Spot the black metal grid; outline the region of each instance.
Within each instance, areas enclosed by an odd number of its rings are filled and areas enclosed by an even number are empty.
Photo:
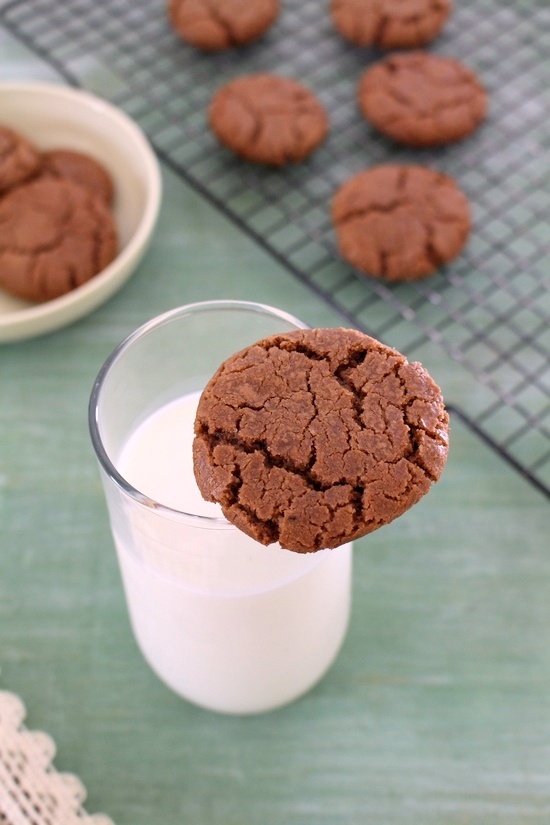
[[[412,354],[429,341],[440,346],[473,376],[470,396],[454,411],[538,488],[550,496],[550,198],[550,11],[545,0],[457,0],[453,16],[432,50],[461,59],[479,73],[490,95],[490,116],[481,129],[464,142],[433,151],[407,151],[377,135],[360,116],[355,101],[357,81],[364,68],[382,55],[346,44],[331,27],[327,0],[284,0],[280,20],[262,40],[249,47],[220,54],[204,54],[180,42],[169,27],[163,0],[14,0],[0,14],[4,26],[60,72],[70,83],[88,88],[120,106],[144,128],[160,157],[352,324]],[[425,163],[454,176],[471,201],[475,228],[465,253],[433,277],[413,284],[389,285],[350,270],[338,257],[329,216],[329,200],[338,185],[357,170],[386,161]],[[218,145],[207,127],[205,112],[214,91],[233,76],[259,71],[274,71],[300,79],[318,94],[330,113],[331,131],[328,140],[305,164],[281,170],[269,170],[239,161]]]

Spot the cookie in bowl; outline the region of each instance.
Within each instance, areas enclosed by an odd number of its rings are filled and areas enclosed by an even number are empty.
[[[113,196],[111,209],[117,240],[117,248],[114,257],[98,250],[96,274],[82,282],[80,274],[74,278],[75,288],[47,299],[32,300],[30,294],[13,294],[0,286],[0,342],[28,338],[58,329],[80,318],[95,309],[114,294],[132,275],[151,241],[161,201],[161,179],[158,161],[147,139],[138,125],[121,110],[90,93],[60,85],[43,83],[1,83],[0,88],[0,119],[2,126],[22,136],[39,154],[41,163],[51,153],[60,151],[82,155],[101,166],[112,181]],[[49,182],[66,193],[81,182],[73,179],[69,187],[56,178],[59,173],[59,163],[54,171],[41,172],[39,168],[21,185],[32,186],[37,179],[49,177]],[[2,203],[17,190],[11,190],[0,201]],[[7,211],[13,220],[12,204]]]

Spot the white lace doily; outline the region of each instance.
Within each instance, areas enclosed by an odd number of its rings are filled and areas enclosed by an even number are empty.
[[[26,714],[24,705],[18,697],[11,693],[0,690],[0,825],[113,825],[111,818],[101,814],[90,815],[81,807],[86,795],[85,787],[75,775],[58,773],[51,764],[55,753],[55,745],[50,736],[41,732],[30,732],[23,724]]]

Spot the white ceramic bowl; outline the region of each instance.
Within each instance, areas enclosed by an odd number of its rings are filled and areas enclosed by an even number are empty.
[[[35,83],[0,83],[0,124],[22,133],[40,150],[64,148],[86,153],[102,163],[112,177],[115,191],[114,214],[119,236],[119,253],[110,265],[89,281],[66,295],[41,304],[34,304],[15,298],[0,289],[0,342],[12,341],[45,333],[70,323],[94,309],[106,300],[129,278],[144,254],[155,226],[161,199],[161,177],[157,159],[142,131],[128,116],[110,104],[86,92],[59,85]]]

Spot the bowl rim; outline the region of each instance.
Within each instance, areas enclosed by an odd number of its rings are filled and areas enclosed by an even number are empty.
[[[0,104],[6,94],[52,96],[68,102],[90,107],[107,116],[115,123],[117,129],[125,133],[137,147],[143,158],[143,169],[147,183],[147,195],[144,209],[137,226],[125,246],[101,272],[76,289],[57,298],[0,315],[0,342],[14,339],[6,337],[5,333],[16,332],[18,328],[35,322],[38,330],[35,334],[48,331],[77,319],[79,315],[70,313],[74,306],[83,303],[90,304],[89,312],[114,291],[108,289],[108,284],[117,280],[116,275],[120,276],[120,286],[130,273],[125,274],[126,267],[132,268],[132,260],[137,257],[152,233],[160,210],[162,191],[162,181],[159,161],[149,141],[141,127],[127,114],[109,102],[86,90],[53,82],[0,82]],[[43,326],[44,321],[64,314],[71,315],[60,324]],[[92,300],[97,293],[99,297],[95,304]]]

